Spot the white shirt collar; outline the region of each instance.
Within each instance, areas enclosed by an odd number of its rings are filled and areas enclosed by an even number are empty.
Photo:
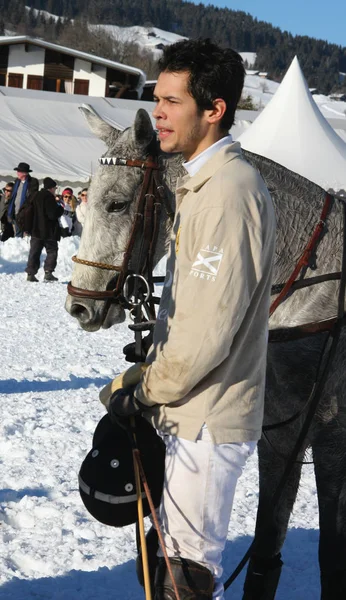
[[[190,161],[183,163],[183,166],[191,177],[195,175],[213,155],[217,152],[224,146],[231,144],[233,141],[232,135],[230,134],[222,138],[202,152]]]

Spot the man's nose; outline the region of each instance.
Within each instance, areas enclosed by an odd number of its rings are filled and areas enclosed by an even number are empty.
[[[162,107],[159,102],[158,102],[155,107],[153,111],[152,115],[154,119],[165,118],[163,112]]]

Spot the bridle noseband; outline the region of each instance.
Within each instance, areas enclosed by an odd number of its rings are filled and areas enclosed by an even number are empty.
[[[142,302],[154,304],[158,302],[153,296],[154,283],[163,278],[152,277],[153,261],[159,232],[162,206],[164,206],[169,218],[173,221],[174,214],[164,194],[164,188],[159,178],[159,172],[163,170],[154,156],[150,156],[145,160],[140,160],[115,157],[102,157],[99,162],[105,166],[117,166],[136,167],[144,170],[144,177],[135,211],[135,217],[124,254],[121,266],[86,260],[73,256],[72,260],[76,263],[95,268],[113,271],[117,274],[114,288],[110,290],[98,291],[78,288],[69,283],[67,287],[68,292],[72,297],[107,301],[119,304],[126,308],[133,308]],[[134,247],[136,242],[140,243],[138,260],[135,271],[129,269]]]

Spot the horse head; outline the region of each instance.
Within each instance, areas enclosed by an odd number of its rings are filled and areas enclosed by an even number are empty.
[[[92,131],[107,144],[107,150],[101,163],[90,184],[88,198],[88,207],[79,249],[77,262],[74,267],[70,286],[65,308],[73,317],[77,318],[82,328],[88,331],[96,331],[101,327],[106,329],[125,320],[125,309],[117,302],[111,302],[93,297],[93,293],[114,289],[118,275],[116,271],[98,267],[93,263],[105,264],[117,268],[121,267],[134,222],[137,203],[145,175],[145,169],[135,166],[128,167],[121,164],[110,164],[106,157],[116,157],[122,159],[130,159],[130,162],[144,161],[158,151],[156,136],[148,113],[142,109],[138,110],[133,125],[121,132],[106,122],[89,106],[83,105],[80,109],[85,116]],[[165,227],[163,218],[159,233],[159,238],[154,258],[154,266],[165,253],[169,227]],[[129,265],[135,263],[140,244],[136,239]],[[167,177],[165,173],[162,183],[171,202],[174,196],[167,187]],[[79,296],[74,294],[71,290],[76,289],[90,291],[89,297],[86,293]],[[158,161],[157,154],[154,160]]]

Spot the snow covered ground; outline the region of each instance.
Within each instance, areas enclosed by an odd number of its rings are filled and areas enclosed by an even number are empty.
[[[104,410],[98,399],[98,390],[126,366],[121,354],[123,345],[132,339],[126,323],[118,327],[92,334],[84,332],[64,310],[67,283],[71,275],[71,258],[78,246],[78,238],[67,238],[60,243],[59,260],[56,272],[59,283],[26,283],[24,271],[28,252],[27,240],[13,239],[0,246],[0,397],[1,409],[0,444],[0,600],[110,600],[138,600],[144,596],[135,578],[135,538],[133,525],[122,529],[115,529],[99,524],[85,510],[78,492],[77,475],[81,462],[91,445],[93,431]],[[279,600],[317,600],[319,596],[319,575],[317,563],[318,528],[318,510],[312,466],[305,466],[299,493],[283,553],[285,564],[277,596]],[[225,579],[230,574],[249,546],[254,530],[258,490],[256,456],[247,465],[237,491],[224,559]],[[226,593],[225,600],[240,600],[243,575]]]

